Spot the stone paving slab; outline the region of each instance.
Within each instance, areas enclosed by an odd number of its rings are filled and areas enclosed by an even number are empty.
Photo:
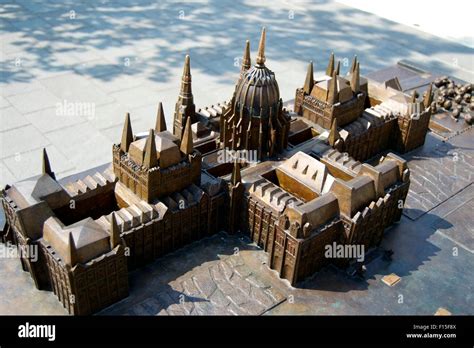
[[[118,315],[130,313],[138,315],[260,315],[285,300],[284,290],[279,289],[281,281],[267,268],[256,269],[248,265],[249,259],[254,263],[256,256],[264,252],[251,246],[238,238],[222,233],[193,244],[161,259],[141,270],[134,271],[130,276],[131,288],[129,297],[99,313],[105,315]],[[195,267],[190,268],[188,262],[192,261]],[[184,258],[190,261],[186,262],[179,262]],[[240,250],[233,255],[235,248]]]
[[[474,178],[474,149],[468,147],[456,145],[451,142],[445,142],[431,132],[427,134],[425,145],[421,148],[415,150],[403,157],[409,161],[409,166],[411,173],[410,190],[406,200],[404,214],[411,219],[415,220],[472,183]],[[466,132],[462,137],[472,139],[473,133],[472,129]]]

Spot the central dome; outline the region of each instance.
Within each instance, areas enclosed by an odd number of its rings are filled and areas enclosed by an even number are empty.
[[[279,88],[274,73],[264,65],[266,59],[264,54],[265,42],[265,30],[264,28],[259,46],[256,65],[245,72],[237,85],[235,103],[236,110],[242,110],[246,114],[252,117],[268,118],[271,113],[276,114],[280,98],[279,93]]]
[[[263,65],[258,65],[257,65],[248,70],[242,78],[237,88],[236,101],[236,109],[239,110],[242,108],[246,110],[250,116],[267,118],[271,108],[272,112],[276,113],[279,100],[280,100],[278,84],[275,77],[275,74]]]

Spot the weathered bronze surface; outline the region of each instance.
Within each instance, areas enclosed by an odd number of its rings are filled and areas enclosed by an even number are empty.
[[[400,155],[423,146],[429,127],[442,129],[435,117],[451,108],[453,118],[463,118],[470,125],[472,121],[472,84],[462,85],[446,78],[435,79],[433,88],[429,82],[423,85],[424,95],[413,89],[407,95],[398,77],[387,72],[382,81],[360,76],[360,63],[355,56],[348,75],[340,76],[340,65],[331,54],[325,76],[313,77],[313,63],[309,64],[303,87],[297,89],[293,111],[283,106],[275,74],[265,66],[265,28],[261,35],[255,66],[251,66],[250,45],[247,41],[234,94],[227,103],[196,110],[191,85],[191,59],[186,55],[180,90],[174,116],[173,133],[167,130],[161,103],[147,133],[133,133],[130,115],[126,114],[121,142],[112,146],[112,166],[68,182],[58,182],[44,150],[42,175],[7,186],[2,190],[2,202],[7,221],[1,235],[3,241],[40,249],[39,259],[34,261],[26,256],[21,258],[23,270],[30,273],[38,289],[51,289],[69,313],[82,315],[96,312],[128,296],[128,272],[190,243],[223,230],[231,234],[243,233],[268,254],[268,265],[292,285],[296,285],[330,263],[342,268],[353,267],[360,276],[364,271],[353,255],[327,256],[327,246],[359,246],[368,251],[380,246],[386,228],[400,220],[411,182],[407,161]],[[281,296],[272,298],[263,287],[241,275],[241,282],[273,304],[281,302]],[[255,307],[253,314],[263,313],[264,308]]]

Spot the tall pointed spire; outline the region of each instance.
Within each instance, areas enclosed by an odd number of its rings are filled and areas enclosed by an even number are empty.
[[[69,259],[65,262],[69,264],[72,268],[73,267],[76,265],[77,261],[77,252],[73,236],[72,232],[69,232],[68,241],[68,246],[69,246],[68,250],[68,254],[66,257]]]
[[[331,127],[330,132],[328,138],[329,145],[334,146],[337,140],[340,139],[340,135],[337,129],[337,120],[338,119],[334,118]]]
[[[424,97],[424,107],[426,108],[430,107],[430,106],[432,102],[433,97],[432,90],[432,84],[430,83],[427,91]]]
[[[118,223],[117,221],[115,212],[112,212],[111,216],[110,245],[111,249],[114,249],[120,242],[120,235]]]
[[[130,145],[133,141],[133,135],[130,118],[130,115],[127,111],[125,118],[124,126],[123,129],[121,142],[120,146],[122,151],[127,153]]]
[[[185,129],[181,140],[180,151],[186,155],[191,154],[193,150],[193,142],[191,124],[191,119],[189,116],[186,121]]]
[[[155,131],[159,133],[159,132],[166,131],[166,123],[163,108],[162,102],[159,102],[156,120]]]
[[[191,78],[190,57],[191,56],[187,55],[185,57],[185,62],[183,70],[182,80],[181,87],[180,95],[186,97],[192,96]]]
[[[351,79],[351,83],[350,83],[353,93],[358,93],[360,89],[360,73],[359,62],[357,62],[356,65],[354,72],[352,74]]]
[[[248,70],[251,66],[250,47],[250,41],[248,40],[246,40],[246,44],[244,52],[242,61],[241,70],[242,73]]]
[[[237,159],[234,161],[234,165],[231,177],[231,182],[233,185],[237,185],[237,183],[241,182],[240,164]]]
[[[337,65],[335,71],[336,71],[336,75],[339,75],[340,73],[340,67],[341,63],[340,60],[338,60]]]
[[[334,71],[334,54],[332,51],[330,57],[326,71],[326,75],[328,76],[332,76]]]
[[[265,52],[265,46],[266,34],[266,30],[264,26],[262,29],[261,36],[259,44],[257,56],[256,61],[257,65],[264,65],[265,61],[266,61]]]
[[[55,175],[53,171],[51,169],[49,158],[48,156],[45,148],[43,148],[42,168],[42,173],[44,174],[48,174],[51,178],[55,179]]]
[[[193,120],[195,119],[195,107],[193,99],[192,88],[192,83],[190,63],[190,56],[186,54],[180,91],[177,103],[176,102],[175,108],[173,124],[173,133],[179,138],[183,137],[182,136],[185,122],[188,116]]]
[[[329,83],[327,95],[327,101],[329,104],[333,104],[337,103],[338,99],[337,82],[337,76],[335,71],[333,69],[332,77]]]
[[[353,73],[356,67],[358,61],[357,60],[357,55],[354,55],[351,66],[350,71],[350,73]]]
[[[146,168],[152,168],[157,166],[158,165],[158,161],[157,157],[155,139],[154,130],[150,129],[148,137],[146,140],[144,157],[143,164]]]
[[[310,94],[314,84],[314,78],[313,63],[314,62],[310,61],[307,72],[305,83],[303,89],[306,94]]]

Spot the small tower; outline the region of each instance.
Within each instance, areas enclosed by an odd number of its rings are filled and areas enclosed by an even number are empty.
[[[192,153],[193,151],[193,142],[191,124],[191,119],[189,116],[186,121],[186,123],[184,133],[181,140],[180,150],[184,155],[188,155]]]
[[[143,163],[144,167],[148,168],[149,169],[156,167],[158,164],[157,154],[156,150],[155,137],[154,130],[150,128],[148,137],[146,140],[144,158]]]
[[[230,182],[228,186],[229,190],[229,214],[228,219],[229,227],[228,229],[230,234],[234,234],[239,232],[241,227],[241,215],[242,207],[244,188],[241,182],[240,164],[235,160]]]
[[[133,141],[133,135],[130,118],[130,115],[127,111],[125,118],[124,126],[123,129],[121,142],[120,147],[123,152],[128,152],[129,147],[130,145]]]
[[[334,54],[332,51],[330,57],[326,71],[326,75],[328,76],[332,76],[335,69],[334,68]]]
[[[186,55],[182,78],[180,93],[175,107],[174,120],[174,127],[173,131],[175,135],[179,138],[181,138],[186,120],[190,116],[193,124],[195,117],[195,108],[192,91],[191,84],[191,78],[190,59],[189,55]]]
[[[110,245],[111,249],[114,249],[119,243],[120,245],[120,233],[118,223],[116,217],[115,212],[112,212],[111,217],[110,237]]]
[[[56,179],[55,176],[54,172],[51,169],[50,162],[45,148],[43,148],[42,168],[42,173],[45,174],[49,175],[51,178],[55,180]]]
[[[155,130],[158,133],[167,130],[165,116],[164,114],[162,102],[159,102],[156,119]]]
[[[306,77],[305,82],[303,89],[306,94],[310,94],[314,84],[314,76],[313,63],[314,62],[310,61],[308,68]]]

